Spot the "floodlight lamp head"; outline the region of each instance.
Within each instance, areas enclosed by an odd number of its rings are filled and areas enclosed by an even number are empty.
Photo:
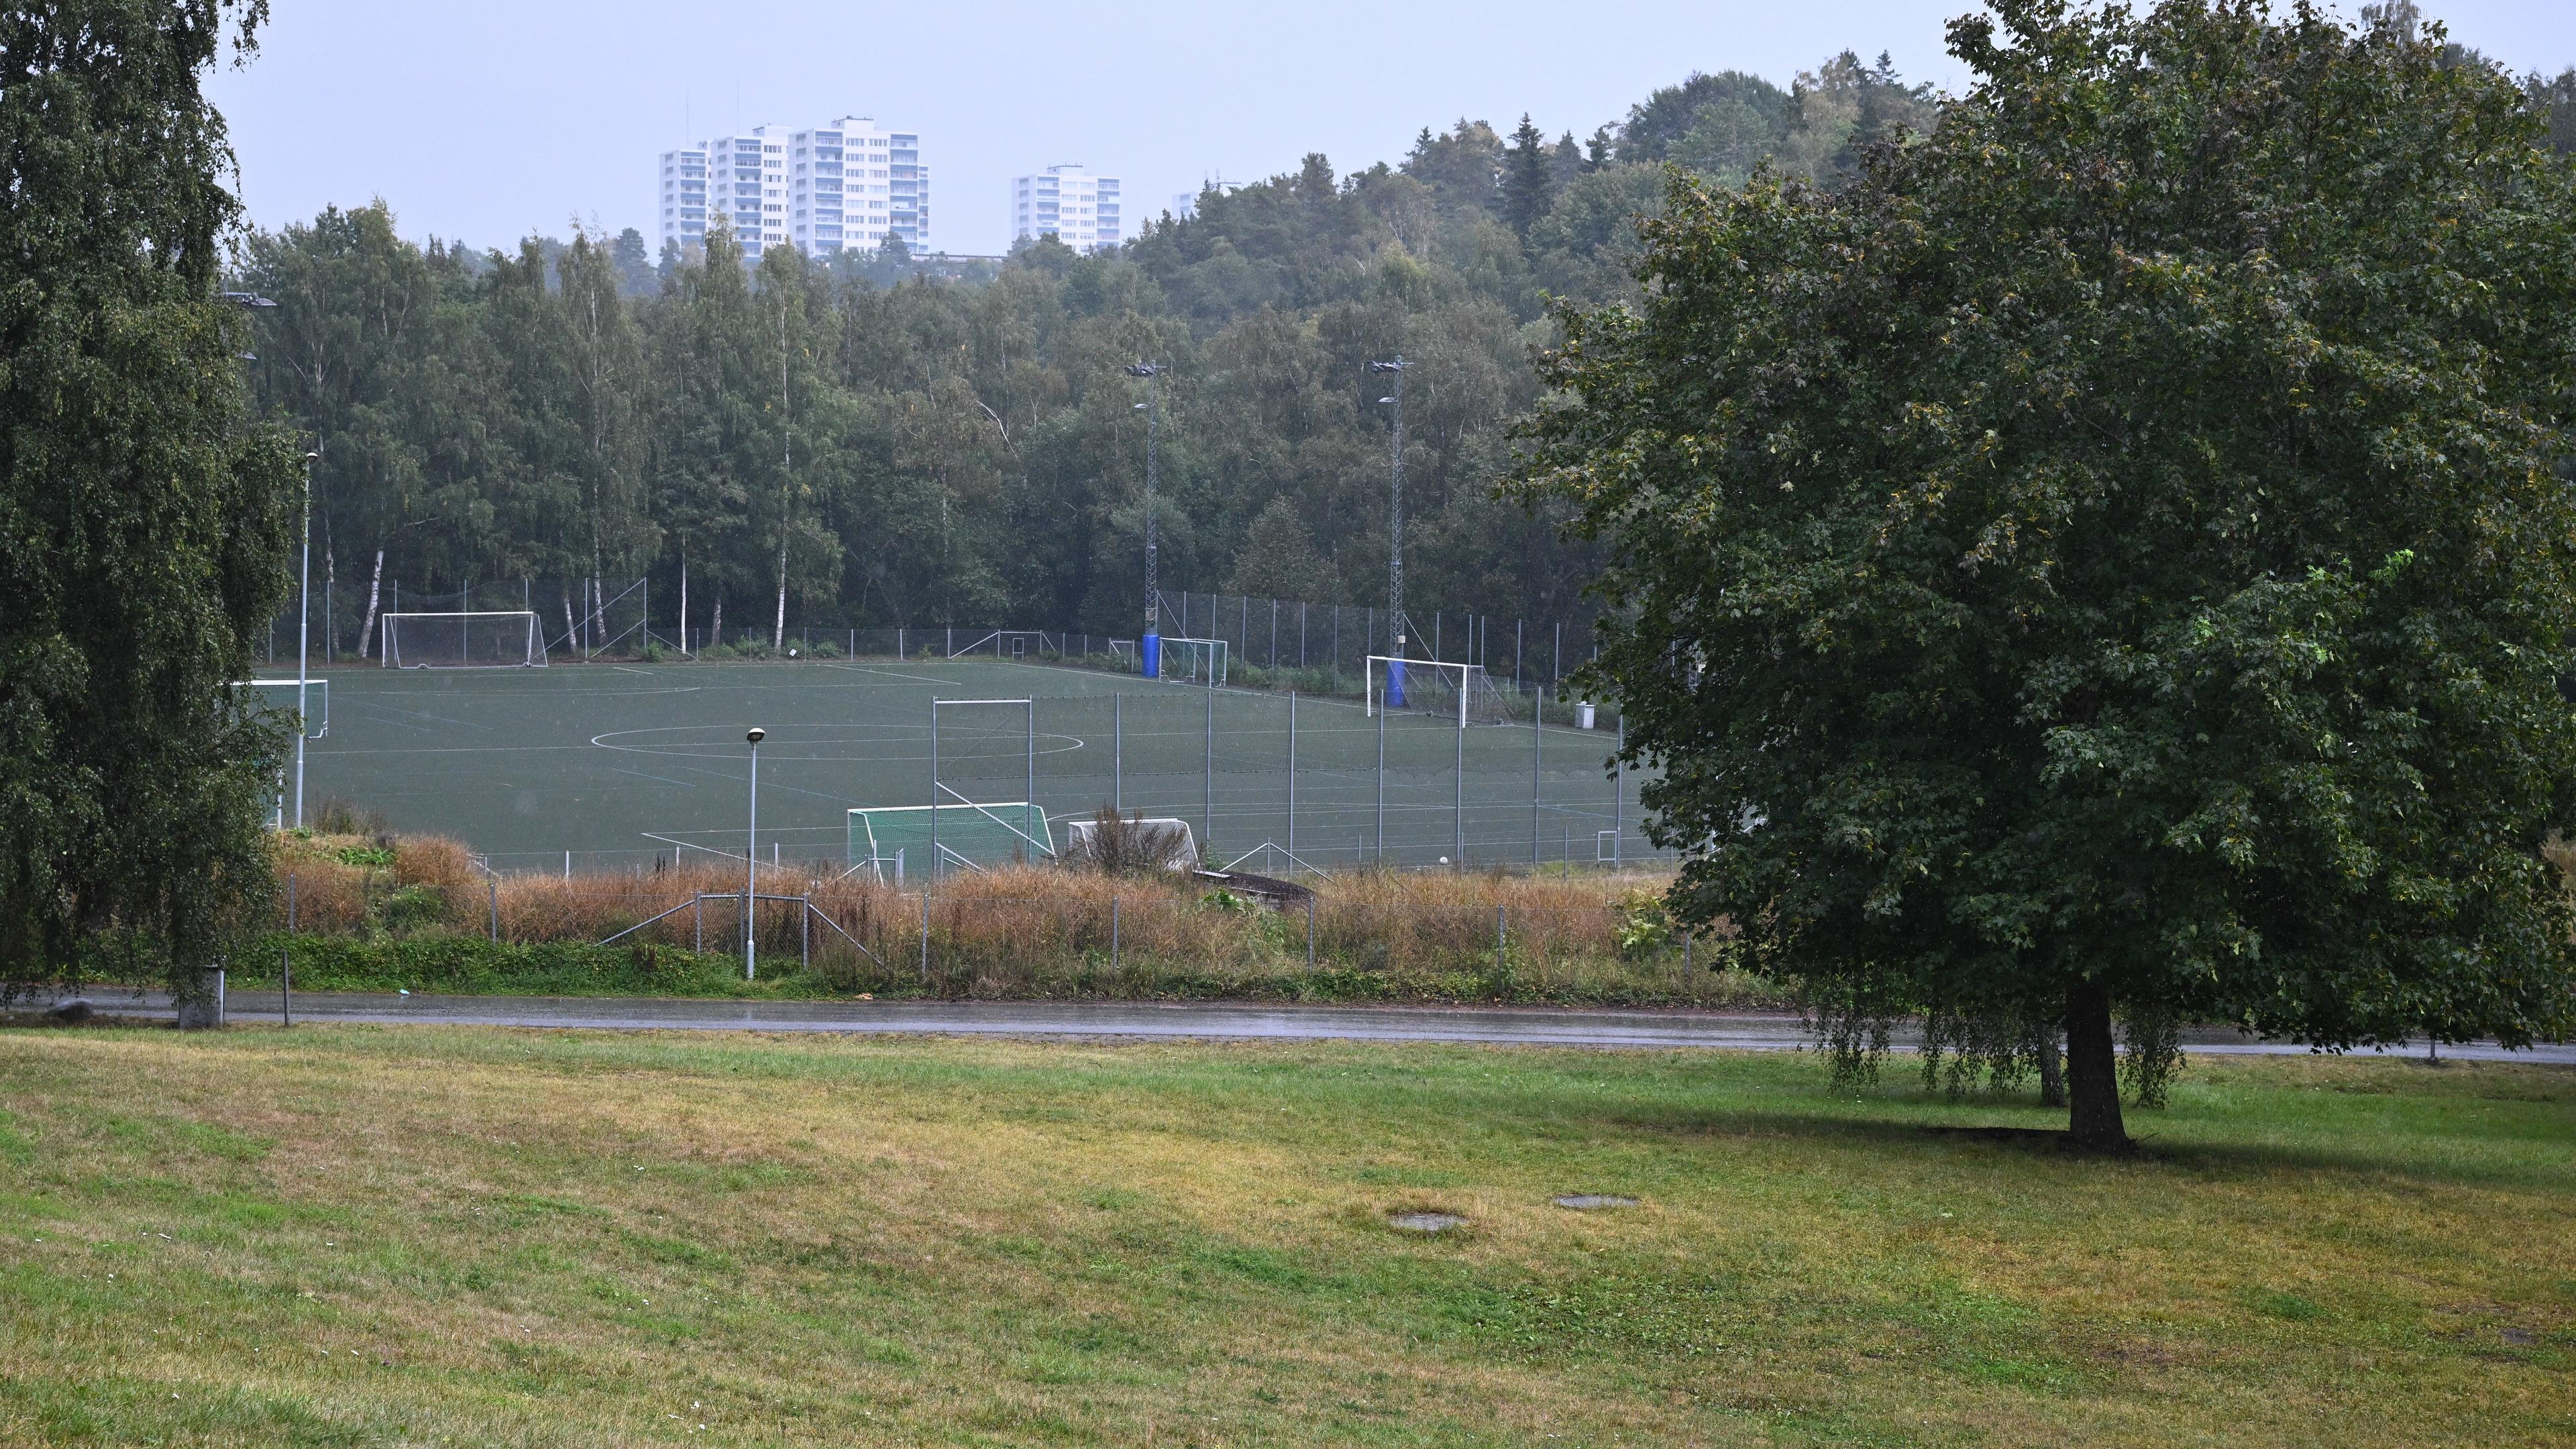
[[[1165,370],[1161,364],[1142,362],[1128,366],[1125,370],[1128,375],[1141,378],[1151,378],[1160,374]]]
[[[1382,396],[1376,400],[1380,404],[1391,404],[1396,400],[1391,396]]]
[[[765,729],[758,727],[751,727],[746,734],[746,741],[755,747],[765,739],[766,733]]]

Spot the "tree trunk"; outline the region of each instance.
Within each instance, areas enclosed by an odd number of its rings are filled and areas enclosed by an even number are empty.
[[[360,636],[358,653],[360,658],[369,657],[370,639],[377,620],[383,572],[384,551],[381,547],[376,551],[373,575],[370,585],[367,609]]]
[[[2066,1021],[2066,1084],[2070,1117],[2069,1140],[2074,1147],[2094,1151],[2123,1151],[2130,1146],[2122,1118],[2111,1016],[2111,999],[2106,986],[2088,982],[2069,990]]]

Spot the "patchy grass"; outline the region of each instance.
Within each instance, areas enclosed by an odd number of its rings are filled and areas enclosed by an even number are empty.
[[[2541,1067],[2284,1060],[2194,1065],[2137,1160],[2098,1161],[1924,1128],[2045,1126],[2035,1107],[1888,1091],[1832,1097],[1813,1058],[1338,1045],[1110,1047],[989,1041],[663,1036],[355,1027],[188,1036],[129,1028],[0,1032],[0,1442],[220,1444],[2173,1444],[2196,1443],[2542,1444],[2576,1437],[2576,1073]],[[1388,1212],[1459,1211],[1466,1228],[1431,1239],[1390,1232]],[[1548,1204],[1561,1191],[1629,1193],[1640,1206],[1586,1215]]]

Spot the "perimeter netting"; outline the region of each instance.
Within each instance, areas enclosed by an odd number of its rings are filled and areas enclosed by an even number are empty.
[[[1512,722],[1518,716],[1510,697],[1494,684],[1483,665],[1372,656],[1367,657],[1366,700],[1370,715],[1381,709],[1426,715],[1465,724]]]
[[[543,667],[548,660],[538,614],[533,611],[478,611],[434,613],[396,613],[383,616],[383,666],[393,668],[462,668]]]

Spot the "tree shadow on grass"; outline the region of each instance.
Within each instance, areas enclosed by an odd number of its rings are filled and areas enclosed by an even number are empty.
[[[2426,1161],[2422,1152],[2386,1147],[2384,1137],[2368,1138],[2357,1129],[2349,1149],[2317,1144],[2193,1139],[2162,1130],[2161,1114],[2132,1108],[2130,1114],[2131,1147],[2123,1152],[2105,1153],[2072,1147],[2062,1129],[1781,1110],[1732,1111],[1676,1107],[1602,1113],[1593,1120],[1601,1132],[1666,1137],[1795,1139],[1874,1152],[1901,1151],[1955,1153],[1998,1150],[2072,1164],[2116,1162],[2173,1169],[2207,1179],[2240,1178],[2283,1170],[2397,1179],[2422,1185],[2551,1188],[2576,1186],[2576,1166],[2526,1162]],[[1994,1105],[1962,1104],[1960,1111],[1994,1111]]]

